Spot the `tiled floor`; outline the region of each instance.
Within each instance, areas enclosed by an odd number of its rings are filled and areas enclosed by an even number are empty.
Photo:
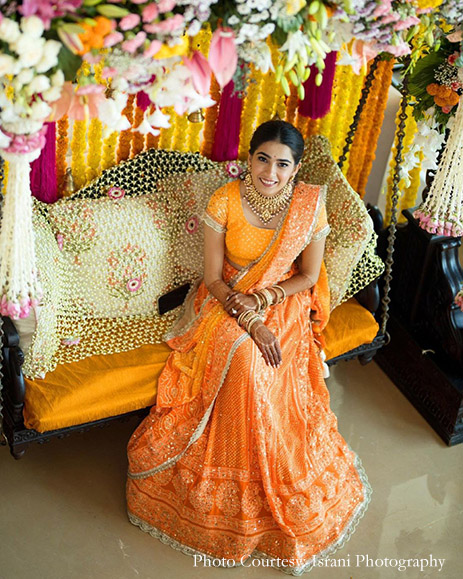
[[[279,571],[260,567],[222,569],[194,566],[194,560],[155,540],[130,524],[125,514],[124,491],[126,463],[125,445],[136,424],[132,422],[119,424],[41,446],[31,446],[22,460],[14,462],[5,447],[0,449],[0,579],[112,579],[223,578],[238,577],[261,578],[284,577]],[[328,382],[332,398],[332,406],[338,417],[340,431],[362,459],[373,489],[373,498],[369,509],[350,542],[329,561],[332,566],[312,570],[310,577],[335,579],[432,578],[458,579],[463,574],[463,444],[449,449],[374,363],[363,368],[354,360],[335,367]],[[408,560],[402,572],[397,566],[401,559]],[[445,559],[441,571],[438,559]],[[431,562],[437,567],[423,567]]]

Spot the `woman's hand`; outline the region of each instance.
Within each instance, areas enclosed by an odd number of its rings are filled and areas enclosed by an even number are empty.
[[[258,322],[251,327],[251,336],[262,354],[267,365],[271,366],[275,368],[279,367],[282,361],[282,355],[280,345],[278,340],[272,332],[262,322]]]
[[[242,293],[235,292],[228,296],[224,305],[224,309],[228,312],[227,313],[233,317],[238,317],[242,313],[249,310],[257,311],[257,299],[251,295],[242,294]]]

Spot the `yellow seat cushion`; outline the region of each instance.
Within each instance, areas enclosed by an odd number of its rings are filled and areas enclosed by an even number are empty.
[[[59,365],[53,372],[48,373],[43,380],[26,380],[26,391],[24,415],[25,426],[41,432],[77,425],[151,406],[155,403],[157,380],[171,350],[166,344],[144,346],[128,352],[90,357],[77,362]],[[333,358],[359,346],[372,341],[378,330],[378,325],[371,313],[357,303],[355,299],[351,299],[335,309],[324,332],[327,359]]]
[[[362,306],[354,299],[354,298],[353,297],[336,308],[331,312],[330,319],[323,333],[325,344],[325,348],[326,359],[330,360],[362,345],[372,342],[376,336],[379,329],[379,326],[372,314]]]

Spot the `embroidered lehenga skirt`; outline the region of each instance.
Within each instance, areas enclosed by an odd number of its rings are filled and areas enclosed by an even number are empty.
[[[283,363],[278,369],[267,366],[253,341],[223,309],[202,284],[190,300],[192,313],[188,324],[169,341],[173,351],[159,380],[156,405],[131,438],[128,449],[129,463],[127,497],[130,520],[144,530],[186,553],[227,561],[226,566],[243,564],[250,556],[288,561],[281,569],[297,575],[308,569],[320,558],[329,556],[350,536],[369,501],[370,489],[358,459],[338,432],[336,418],[329,406],[329,395],[324,380],[319,348],[315,340],[311,318],[323,321],[326,304],[326,281],[322,276],[316,289],[295,294],[265,313],[265,323],[280,340]],[[286,279],[294,273],[293,262],[312,237],[320,208],[319,189],[305,186],[297,189],[285,220],[262,257],[240,273],[229,266],[224,267],[224,280],[240,291],[252,291]],[[301,236],[300,223],[304,225],[305,236]]]

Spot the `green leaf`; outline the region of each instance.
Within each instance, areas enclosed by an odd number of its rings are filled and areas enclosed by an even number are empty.
[[[102,15],[108,18],[121,18],[129,14],[129,10],[115,5],[103,4],[96,7],[97,12]]]
[[[76,76],[77,71],[80,67],[82,63],[82,58],[78,55],[73,54],[66,46],[62,45],[61,49],[58,55],[58,67],[62,70],[67,81],[74,81]]]
[[[63,23],[60,27],[60,29],[69,34],[77,34],[77,35],[85,33],[85,29],[78,25],[79,24],[71,23]]]
[[[104,0],[84,0],[83,5],[86,6],[95,6],[103,1]]]

